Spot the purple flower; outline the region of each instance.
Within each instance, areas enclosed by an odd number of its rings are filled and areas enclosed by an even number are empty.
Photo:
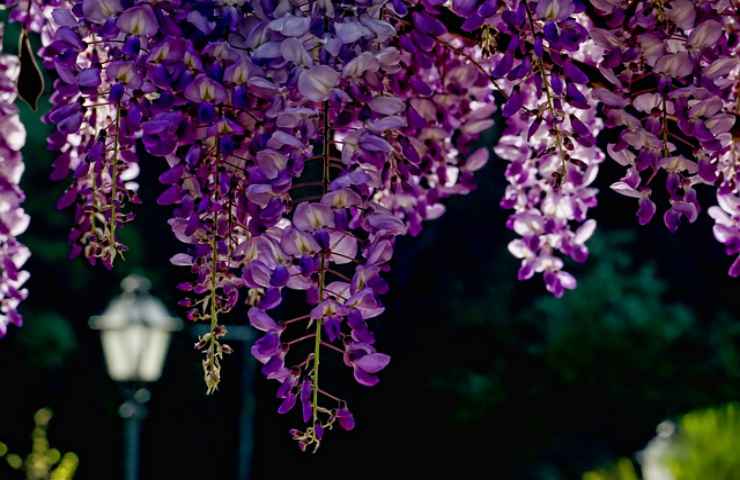
[[[304,203],[297,205],[293,218],[293,222],[296,227],[304,231],[315,231],[327,227],[332,227],[334,224],[334,217],[330,209],[324,205],[316,203]]]
[[[376,352],[367,319],[380,315],[396,238],[420,233],[427,222],[445,213],[445,199],[474,190],[474,174],[488,162],[488,150],[478,148],[481,133],[494,126],[496,109],[501,108],[502,134],[493,151],[504,162],[507,187],[499,205],[511,211],[505,226],[515,235],[507,248],[520,262],[518,276],[522,280],[541,275],[547,290],[558,297],[577,285],[563,259],[585,262],[596,221],[588,217],[597,202],[595,180],[605,156],[596,143],[602,129],[609,129],[607,155],[626,171],[611,189],[637,201],[637,223],[648,224],[662,195],[671,206],[662,214],[669,230],[700,215],[699,191],[713,188],[719,201],[708,212],[715,221],[715,235],[730,256],[738,256],[736,147],[732,137],[737,102],[733,76],[738,64],[733,33],[735,15],[728,3],[675,0],[661,7],[626,10],[616,1],[538,0],[532,4],[466,0],[388,3],[392,16],[371,2],[340,3],[318,0],[311,8],[294,9],[270,0],[243,10],[234,2],[52,1],[10,4],[9,18],[42,35],[44,65],[56,72],[47,121],[56,127],[48,146],[57,153],[51,177],[71,179],[57,205],[74,207],[70,252],[110,268],[124,249],[117,232],[134,217],[129,206],[140,202],[135,181],[141,148],[162,162],[158,203],[172,206],[171,230],[185,248],[171,260],[193,274],[183,287],[186,317],[212,326],[199,341],[208,391],[213,392],[221,376],[221,357],[229,352],[219,318],[244,301],[249,306],[248,321],[264,334],[252,347],[266,377],[278,381],[279,413],[291,412],[300,397],[305,428],[292,432],[301,449],[316,448],[335,420],[345,430],[355,426],[345,402],[314,383],[325,350],[340,350],[359,383],[374,385],[390,357]],[[24,298],[22,265],[27,253],[14,238],[27,226],[18,181],[22,169],[18,152],[26,137],[13,109],[16,63],[4,56],[0,64],[0,142],[4,163],[0,173],[0,244],[2,305],[0,327],[21,321],[15,306]],[[276,307],[295,290],[305,301],[303,316],[277,319]],[[448,32],[448,8],[480,42],[468,42]],[[734,259],[729,274],[740,274],[740,262]],[[319,338],[318,349],[303,347]]]
[[[332,90],[337,84],[340,74],[335,70],[330,67],[323,65],[318,65],[302,72],[299,77],[298,84],[298,88],[301,94],[305,96],[309,100],[317,102],[326,100]]]
[[[655,66],[655,71],[659,73],[663,73],[672,77],[678,78],[682,78],[690,74],[693,70],[693,64],[687,52],[680,52],[675,54],[670,54],[662,56],[657,62]]]
[[[379,372],[389,364],[390,358],[388,355],[374,352],[369,346],[358,344],[345,354],[345,362],[349,364],[353,367],[355,380],[362,385],[369,386],[374,386],[380,381],[375,374]]]
[[[642,197],[639,202],[639,206],[636,216],[637,214],[638,221],[640,225],[644,225],[649,224],[656,212],[656,206],[653,201],[646,197]]]
[[[120,0],[82,0],[82,11],[85,18],[87,20],[94,23],[101,24],[114,17],[123,10]]]
[[[355,421],[353,416],[349,409],[345,408],[340,408],[336,410],[335,415],[339,424],[341,428],[347,431],[352,431],[355,427]]]
[[[252,355],[262,363],[266,363],[274,356],[280,352],[280,342],[278,333],[270,331],[263,336],[252,346],[251,351]]]
[[[266,332],[277,332],[281,330],[281,327],[263,310],[256,308],[251,308],[248,313],[249,320],[251,325],[258,330]]]
[[[184,92],[184,96],[189,100],[195,102],[222,103],[226,97],[226,93],[224,87],[220,84],[204,74],[199,74],[188,86]]]
[[[413,12],[412,17],[415,25],[420,31],[432,36],[439,36],[447,33],[447,29],[444,24],[444,23],[430,15],[420,12]]]
[[[503,117],[510,117],[517,113],[521,108],[523,104],[524,98],[524,94],[518,90],[515,90],[511,95],[505,104],[502,110]]]
[[[16,58],[0,54],[0,155],[3,159],[0,163],[0,338],[5,336],[9,324],[19,327],[24,323],[17,306],[27,297],[28,293],[24,286],[30,275],[22,269],[31,252],[16,239],[20,235],[27,229],[30,220],[21,206],[25,196],[19,185],[24,166],[20,151],[26,140],[26,132],[18,117],[18,111],[13,102],[16,97],[16,83],[18,71]]]
[[[536,11],[537,16],[543,19],[554,21],[562,20],[570,16],[574,12],[575,8],[572,0],[539,0],[537,4]]]
[[[122,12],[118,18],[117,25],[122,31],[132,35],[143,36],[151,36],[158,32],[159,26],[156,15],[150,6],[146,4],[139,4]]]

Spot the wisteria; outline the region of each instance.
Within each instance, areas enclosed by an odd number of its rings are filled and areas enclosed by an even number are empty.
[[[576,286],[575,277],[562,270],[564,261],[555,254],[559,252],[581,263],[589,256],[585,243],[593,233],[596,223],[587,217],[588,209],[596,205],[596,190],[591,185],[598,173],[598,165],[605,157],[596,147],[596,137],[602,122],[597,118],[595,100],[580,90],[589,79],[575,62],[591,60],[594,48],[586,37],[587,21],[570,16],[575,13],[573,6],[561,11],[558,6],[541,2],[535,11],[521,3],[518,11],[501,19],[511,36],[507,50],[499,60],[491,75],[505,79],[509,96],[503,107],[503,116],[508,117],[506,131],[495,149],[500,157],[511,162],[506,169],[506,178],[510,184],[500,205],[515,210],[506,225],[522,237],[509,243],[511,253],[522,260],[518,276],[520,280],[531,278],[536,272],[542,273],[547,289],[557,297]],[[517,36],[517,31],[523,31],[524,35]]]
[[[547,289],[558,297],[577,284],[573,277],[562,269],[563,261],[552,254],[559,251],[579,263],[588,257],[584,243],[594,230],[595,220],[586,220],[587,209],[596,205],[596,191],[588,186],[595,178],[602,155],[596,141],[601,137],[610,158],[627,168],[626,175],[611,186],[616,192],[638,200],[636,219],[642,225],[649,223],[658,209],[652,191],[658,182],[664,183],[669,204],[662,214],[666,227],[675,232],[683,219],[694,222],[700,210],[695,185],[718,187],[724,197],[737,194],[736,145],[731,132],[737,118],[737,11],[730,2],[580,2],[545,0],[536,3],[500,2],[495,9],[485,2],[470,19],[482,25],[484,37],[494,29],[499,50],[491,76],[504,82],[508,99],[503,106],[508,128],[495,150],[503,158],[512,162],[505,171],[510,184],[501,206],[515,210],[507,225],[523,237],[508,246],[514,256],[521,259],[520,280],[542,271]],[[728,234],[716,235],[726,246]],[[728,254],[737,255],[729,241]],[[735,266],[729,272],[737,277]]]
[[[500,205],[511,212],[506,226],[517,235],[508,248],[520,262],[519,280],[541,274],[547,290],[557,297],[576,287],[576,278],[565,270],[568,261],[585,262],[596,221],[588,212],[597,204],[596,178],[606,157],[624,167],[624,177],[610,180],[614,191],[636,200],[636,221],[645,226],[658,212],[671,232],[702,213],[697,189],[713,189],[718,204],[706,210],[715,223],[714,235],[734,260],[729,275],[740,276],[740,201],[737,136],[738,94],[738,15],[733,0],[536,0],[391,0],[197,0],[29,0],[7,3],[9,19],[22,25],[21,74],[32,80],[36,54],[28,50],[31,32],[42,33],[41,61],[53,78],[51,109],[43,118],[56,127],[47,144],[56,155],[50,177],[68,185],[57,206],[73,210],[70,253],[110,269],[126,252],[119,233],[133,219],[139,200],[137,179],[140,163],[160,159],[162,190],[156,202],[171,208],[170,227],[184,247],[170,261],[191,271],[192,279],[179,285],[188,319],[211,327],[198,341],[208,394],[219,388],[222,358],[230,352],[223,318],[233,311],[263,334],[251,348],[266,378],[277,382],[278,413],[297,410],[304,424],[290,431],[302,450],[316,450],[328,429],[354,429],[355,421],[346,400],[324,388],[319,366],[325,361],[345,363],[359,385],[374,386],[391,358],[378,350],[371,326],[381,314],[396,238],[420,233],[425,222],[444,214],[444,199],[474,190],[474,174],[486,165],[492,152],[480,145],[480,135],[500,120],[504,130],[493,150],[509,183]],[[2,86],[3,241],[2,321],[21,322],[15,307],[26,293],[18,289],[27,275],[18,271],[29,253],[14,240],[28,222],[18,205],[24,196],[17,187],[23,132],[12,104],[17,60],[4,56]],[[289,301],[305,305],[298,317],[284,318],[282,306]],[[35,91],[20,95],[34,104]]]
[[[21,156],[21,151],[26,139],[26,132],[18,117],[18,110],[14,104],[16,96],[16,81],[19,71],[19,62],[15,56],[4,54],[1,48],[3,30],[0,25],[0,252],[0,336],[4,336],[8,325],[22,326],[22,318],[18,310],[19,303],[26,298],[28,292],[23,286],[29,276],[27,271],[21,270],[30,253],[28,249],[16,238],[28,228],[29,217],[24,211],[21,204],[26,198],[19,185],[24,166]]]
[[[472,173],[488,160],[484,149],[466,158],[478,133],[492,125],[492,90],[483,73],[462,59],[448,39],[424,53],[401,37],[386,15],[397,15],[382,4],[287,6],[259,4],[247,13],[227,4],[140,3],[126,8],[118,2],[79,2],[70,9],[53,11],[54,34],[41,53],[47,67],[56,71],[52,108],[45,118],[58,130],[49,140],[50,149],[59,152],[52,174],[53,179],[73,178],[58,207],[74,206],[76,224],[70,235],[73,253],[110,267],[125,250],[115,233],[132,218],[130,204],[136,204],[137,142],[149,156],[164,158],[168,169],[159,177],[164,187],[157,203],[173,206],[172,230],[187,247],[171,261],[191,269],[195,279],[180,285],[190,320],[208,322],[212,328],[195,345],[201,351],[208,394],[218,389],[222,359],[231,349],[221,341],[227,332],[220,318],[241,303],[248,303],[250,324],[265,333],[251,349],[267,378],[278,381],[279,413],[287,413],[299,402],[306,428],[292,432],[302,448],[317,448],[325,430],[336,425],[350,430],[354,421],[345,401],[320,387],[319,368],[322,355],[338,355],[361,385],[373,386],[391,357],[377,351],[367,321],[383,312],[379,297],[388,290],[380,274],[388,269],[396,236],[419,233],[422,221],[442,214],[440,199],[472,189]],[[272,313],[292,290],[305,297],[307,313],[292,319],[275,319]],[[427,68],[418,69],[419,55],[428,55]],[[425,23],[427,16],[412,21]]]
[[[681,0],[669,4],[639,5],[627,12],[602,5],[599,20],[608,22],[610,29],[597,29],[593,39],[606,51],[598,65],[608,83],[602,92],[607,126],[619,131],[616,141],[607,146],[610,156],[627,169],[625,177],[611,187],[618,192],[639,199],[637,215],[640,224],[648,223],[657,210],[652,194],[661,179],[670,207],[664,211],[663,220],[668,229],[675,232],[682,221],[694,223],[701,209],[697,197],[696,187],[713,186],[720,197],[735,196],[738,191],[736,120],[740,109],[738,102],[737,9],[732,2],[693,2]],[[717,239],[725,244],[726,236],[714,233]],[[730,276],[738,276],[737,267],[731,267]],[[728,254],[737,255],[730,246]]]

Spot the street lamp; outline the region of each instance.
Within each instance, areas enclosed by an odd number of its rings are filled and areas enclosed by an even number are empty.
[[[123,293],[112,300],[103,314],[90,318],[90,327],[101,331],[102,345],[109,376],[121,385],[126,399],[119,409],[119,414],[124,420],[124,443],[125,453],[124,466],[125,480],[134,480],[138,479],[139,441],[141,423],[147,413],[145,405],[151,395],[145,385],[157,381],[161,375],[172,332],[182,329],[182,321],[169,315],[162,302],[148,293],[151,284],[148,279],[134,274],[125,278],[121,284]]]

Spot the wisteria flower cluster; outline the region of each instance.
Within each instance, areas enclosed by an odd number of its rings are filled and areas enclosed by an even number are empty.
[[[20,153],[26,139],[26,131],[19,118],[17,108],[14,104],[16,96],[16,81],[19,71],[19,63],[17,57],[2,53],[2,26],[0,26],[0,337],[5,335],[8,324],[22,326],[22,318],[18,310],[19,303],[26,298],[28,292],[23,286],[30,275],[21,268],[30,255],[29,249],[19,242],[17,237],[27,229],[29,222],[29,217],[24,211],[21,205],[26,197],[18,185],[25,166]]]
[[[215,391],[221,378],[221,359],[232,350],[222,341],[227,332],[219,318],[245,302],[251,326],[265,333],[252,348],[265,376],[278,382],[279,413],[286,413],[299,404],[306,427],[292,431],[301,448],[317,448],[327,428],[353,429],[354,419],[345,401],[320,387],[319,366],[323,355],[338,355],[361,385],[373,386],[391,357],[378,351],[367,321],[383,313],[380,297],[388,288],[381,274],[388,270],[396,236],[419,233],[423,222],[443,213],[442,198],[472,190],[472,173],[487,162],[486,150],[471,151],[479,133],[492,125],[493,91],[484,74],[468,63],[450,43],[419,47],[413,25],[439,21],[426,14],[411,14],[411,23],[393,25],[392,20],[405,17],[381,2],[296,5],[266,2],[240,5],[223,2],[140,2],[128,5],[114,0],[76,2],[50,12],[51,34],[41,53],[45,66],[57,74],[46,120],[57,127],[48,147],[58,153],[52,169],[52,179],[72,178],[57,207],[75,209],[75,225],[69,237],[73,253],[110,268],[126,250],[117,237],[118,228],[132,220],[132,205],[139,202],[135,180],[142,157],[161,157],[166,163],[158,204],[174,207],[170,226],[186,249],[171,261],[192,270],[194,279],[180,285],[190,320],[208,322],[212,329],[198,340],[208,393]],[[307,314],[280,320],[273,313],[289,295],[305,298]]]
[[[502,109],[508,128],[495,151],[510,163],[505,174],[510,184],[501,206],[515,210],[507,225],[523,238],[510,243],[511,254],[523,260],[518,278],[525,279],[541,271],[548,290],[558,297],[577,284],[573,276],[562,270],[563,262],[554,252],[581,263],[589,254],[584,244],[595,228],[595,220],[586,218],[587,209],[596,205],[596,191],[589,187],[604,156],[597,147],[597,136],[605,143],[607,155],[626,168],[626,175],[611,186],[618,193],[638,200],[636,219],[642,226],[650,222],[657,210],[653,190],[659,181],[665,185],[668,204],[662,215],[666,227],[675,232],[682,221],[695,222],[700,210],[695,186],[704,185],[716,188],[723,210],[713,206],[716,238],[727,246],[727,253],[737,257],[737,210],[729,207],[737,197],[737,143],[734,132],[738,110],[737,12],[730,1],[592,1],[545,0],[537,2],[499,2],[492,10],[488,1],[467,19],[466,25],[480,25],[484,37],[498,47],[491,76],[503,83],[507,100]],[[729,272],[732,277],[739,275],[740,261],[736,258]]]
[[[374,386],[391,357],[377,350],[371,325],[380,314],[396,238],[420,233],[424,223],[443,214],[445,198],[473,190],[475,173],[489,161],[489,150],[478,147],[480,135],[500,117],[505,129],[493,151],[506,165],[507,188],[500,206],[512,211],[506,225],[518,236],[508,248],[521,262],[518,276],[522,281],[541,273],[547,290],[558,297],[577,286],[564,261],[585,262],[596,221],[588,215],[597,202],[596,178],[606,157],[624,167],[625,174],[611,189],[636,201],[636,219],[644,226],[659,212],[671,232],[701,214],[696,188],[714,189],[718,204],[709,208],[716,237],[734,259],[729,275],[740,276],[740,173],[738,167],[738,13],[732,0],[391,0],[25,0],[6,3],[24,31],[42,33],[41,61],[54,77],[52,108],[44,118],[56,128],[47,143],[56,156],[50,177],[70,182],[57,207],[74,210],[70,253],[109,268],[125,254],[119,228],[132,221],[137,203],[139,162],[162,159],[160,204],[173,208],[169,224],[184,248],[170,262],[191,269],[192,280],[179,285],[189,320],[207,322],[211,330],[198,340],[208,394],[218,389],[222,360],[230,351],[222,316],[246,304],[248,322],[263,334],[251,349],[267,379],[277,381],[278,413],[299,410],[304,426],[290,431],[302,450],[317,449],[329,428],[353,429],[356,422],[345,400],[321,386],[319,365],[331,355],[348,367],[359,385]],[[0,204],[0,213],[19,212],[18,168],[22,131],[12,106],[13,76],[7,73],[7,108],[3,105],[4,139],[2,172],[8,180]],[[28,251],[6,249],[25,226],[26,219],[2,235],[4,271],[1,284],[4,314],[17,324],[16,304],[24,295],[17,288],[27,275],[17,272]],[[286,301],[305,303],[304,314],[287,319],[279,312]],[[29,70],[35,57],[26,53],[21,74]]]

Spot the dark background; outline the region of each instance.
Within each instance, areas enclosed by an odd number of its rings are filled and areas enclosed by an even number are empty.
[[[712,223],[705,215],[673,237],[656,218],[649,227],[638,227],[634,218],[635,202],[612,193],[607,186],[620,176],[620,169],[607,160],[599,174],[600,204],[593,212],[600,230],[591,243],[593,253],[586,266],[573,266],[580,287],[560,300],[549,298],[539,280],[522,283],[515,281],[517,262],[505,248],[514,235],[503,227],[507,213],[497,208],[504,189],[504,162],[494,159],[479,175],[479,190],[448,202],[448,211],[440,220],[427,224],[421,236],[398,241],[386,312],[374,322],[379,348],[393,357],[378,386],[369,390],[353,383],[350,370],[327,365],[321,379],[347,397],[358,421],[355,432],[331,432],[317,454],[301,454],[287,432],[300,419],[276,415],[275,385],[257,377],[253,478],[364,478],[413,474],[415,478],[439,478],[442,471],[510,479],[573,479],[587,469],[640,450],[654,434],[657,423],[692,409],[738,399],[740,391],[740,287],[725,275],[730,262],[711,234]],[[67,259],[66,236],[72,213],[53,209],[65,185],[48,181],[52,156],[44,147],[49,128],[38,121],[49,105],[46,97],[38,114],[20,106],[29,135],[24,154],[28,168],[22,181],[33,223],[22,239],[34,252],[28,263],[30,298],[22,305],[27,325],[11,331],[0,343],[0,439],[19,452],[29,451],[33,412],[48,405],[56,413],[50,428],[51,445],[80,455],[79,479],[118,479],[121,475],[121,422],[116,413],[122,396],[106,373],[98,335],[87,327],[88,318],[103,311],[125,275],[138,272],[152,279],[154,292],[178,315],[176,284],[187,277],[187,270],[169,266],[168,258],[179,251],[166,223],[168,210],[155,204],[162,164],[149,158],[142,161],[141,190],[145,205],[137,210],[138,220],[121,234],[129,249],[127,260],[111,272]],[[242,348],[224,362],[224,380],[216,396],[205,397],[199,355],[192,350],[192,334],[186,330],[175,336],[162,380],[155,385],[143,436],[142,479],[179,478],[236,478]],[[245,311],[238,310],[226,321],[245,325]],[[14,30],[7,29],[5,50],[14,51]],[[0,463],[0,479],[17,477]],[[498,134],[493,130],[483,140],[492,143]]]

